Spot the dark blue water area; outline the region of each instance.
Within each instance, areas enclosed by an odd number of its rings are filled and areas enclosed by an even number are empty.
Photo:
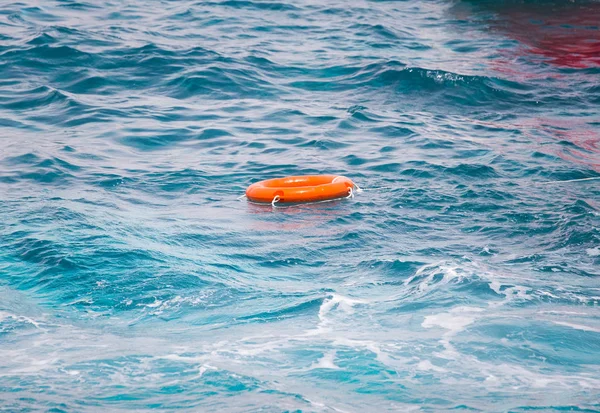
[[[600,118],[600,3],[594,1],[468,0],[342,1],[289,0],[149,1],[8,0],[0,6],[0,412],[184,412],[600,411]],[[323,203],[288,206],[255,205],[240,197],[248,185],[264,179],[305,174],[344,174],[364,189],[352,198]]]

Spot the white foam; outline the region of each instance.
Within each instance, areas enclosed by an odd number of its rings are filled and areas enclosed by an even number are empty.
[[[499,379],[495,376],[493,375],[489,375],[485,378],[484,382],[487,383],[493,384],[498,383]]]
[[[94,302],[92,298],[90,297],[84,297],[76,299],[76,300],[61,304],[61,306],[69,306],[77,304],[93,304]]]
[[[586,316],[589,314],[585,312],[568,311],[550,310],[546,310],[544,311],[538,311],[538,314],[548,314],[567,315],[582,315]]]
[[[477,307],[472,307],[461,306],[451,309],[449,312],[426,316],[421,325],[425,328],[440,327],[447,330],[442,336],[439,342],[444,346],[444,352],[435,353],[438,357],[451,360],[455,360],[460,357],[460,353],[455,349],[451,342],[452,337],[465,329],[465,327],[473,323],[485,309]]]
[[[365,349],[376,355],[376,360],[389,367],[396,368],[403,370],[405,369],[407,364],[412,360],[411,358],[401,357],[397,355],[391,356],[387,352],[382,349],[381,343],[370,340],[364,340],[341,337],[335,337],[332,343],[335,346],[344,346],[356,349]],[[391,347],[395,350],[397,350],[402,346],[394,345],[388,345],[385,347]]]
[[[491,289],[499,295],[502,295],[501,289],[502,285],[500,282],[494,280],[489,283],[490,290]]]
[[[550,321],[553,323],[559,325],[568,327],[579,330],[600,333],[600,328],[597,328],[584,325],[570,323],[566,322],[558,321]]]
[[[202,377],[205,372],[209,370],[214,370],[212,371],[218,370],[218,368],[208,364],[203,364],[201,367],[200,365],[198,377]]]
[[[452,332],[458,332],[463,330],[467,326],[473,323],[477,317],[464,315],[463,314],[479,313],[485,311],[485,309],[477,307],[472,307],[460,306],[452,309],[449,312],[426,316],[424,321],[422,323],[422,327],[427,328],[431,328],[435,326],[439,326]]]
[[[419,362],[417,366],[417,370],[424,371],[431,371],[442,372],[447,372],[447,370],[443,368],[434,365],[428,360],[423,360]]]
[[[544,388],[554,384],[563,390],[568,387],[584,387],[592,389],[600,389],[600,381],[595,377],[587,375],[571,375],[549,374],[546,372],[538,372],[529,370],[521,366],[503,363],[498,364],[483,362],[477,360],[473,358],[474,362],[482,373],[486,374],[486,378],[485,383],[498,388],[505,388],[509,386],[515,389],[523,387]]]
[[[411,276],[404,281],[404,285],[412,289],[411,294],[417,293],[422,294],[435,288],[452,283],[458,283],[464,280],[480,279],[488,281],[490,289],[494,291],[496,294],[506,296],[502,302],[490,302],[489,307],[495,307],[503,305],[510,301],[519,300],[528,300],[532,298],[530,294],[532,288],[502,282],[503,278],[512,279],[505,275],[487,270],[479,264],[468,261],[461,264],[443,261],[422,266]]]
[[[497,294],[506,296],[504,300],[500,302],[492,302],[488,303],[489,307],[493,308],[502,306],[510,302],[515,300],[519,300],[523,301],[532,299],[532,297],[529,293],[532,289],[528,287],[517,285],[506,288],[502,290],[503,284],[497,281],[491,281],[489,285],[490,289],[494,290]]]
[[[422,323],[423,328],[431,328],[437,326],[441,327],[448,330],[456,332],[462,331],[465,327],[471,324],[476,319],[472,317],[456,315],[448,313],[435,314],[437,315],[426,316],[424,321]]]
[[[549,297],[556,299],[560,299],[559,298],[558,296],[553,294],[549,292],[544,291],[540,291],[539,294],[540,296],[544,296]]]
[[[159,300],[155,298],[155,301],[149,304],[137,304],[141,307],[153,309],[149,314],[156,315],[160,315],[166,310],[182,307],[180,306],[185,305],[190,305],[194,306],[204,302],[206,298],[210,293],[205,293],[195,296],[183,297],[179,295],[167,300],[163,301]],[[132,300],[126,301],[126,305],[130,305]]]
[[[326,320],[326,316],[332,309],[336,307],[342,310],[349,315],[354,313],[353,307],[358,304],[364,304],[367,302],[363,300],[353,299],[334,293],[324,300],[320,307],[318,316],[323,324]]]
[[[153,303],[145,305],[147,306],[145,307],[154,308],[159,307],[162,303],[162,301],[160,300],[155,299],[155,301]]]
[[[417,286],[418,291],[422,293],[428,291],[435,284],[446,284],[455,279],[461,279],[464,277],[458,273],[459,266],[446,264],[443,262],[436,262],[436,263],[425,265],[421,267],[410,277],[404,281],[404,285],[408,285],[418,278],[422,277],[427,270],[433,269],[437,269],[437,271],[432,271],[426,276],[423,279]],[[442,279],[436,282],[435,280],[435,276],[441,273],[442,275]]]
[[[0,311],[0,322],[4,321],[5,319],[12,318],[13,316],[13,315],[9,313],[4,311]]]
[[[254,343],[250,342],[250,343],[243,339],[235,345],[235,353],[236,353],[243,357],[251,357],[266,353],[272,353],[276,350],[286,346],[290,345],[290,337],[286,337],[276,338],[272,336],[267,336],[259,338],[264,341]],[[218,349],[212,353],[229,353],[232,347],[230,343],[223,345],[218,345]]]
[[[597,247],[586,249],[586,253],[591,257],[600,256],[600,246]]]
[[[340,367],[336,365],[334,361],[337,353],[335,350],[333,350],[324,354],[318,361],[311,365],[310,369],[340,369]]]
[[[32,319],[28,317],[24,316],[20,316],[4,311],[0,311],[0,322],[10,318],[16,321],[28,323],[32,325],[38,329],[41,329],[39,323]]]
[[[324,404],[325,403],[315,401],[304,397],[304,401],[305,400],[312,405],[317,407],[321,409],[326,409],[341,413],[350,413],[346,410],[342,410],[333,406]]]
[[[155,358],[183,362],[193,364],[200,364],[198,368],[198,378],[203,376],[205,372],[210,370],[214,371],[218,370],[218,368],[205,362],[207,361],[208,355],[194,356],[182,356],[178,354],[168,354],[164,356],[159,356]]]
[[[178,354],[166,354],[168,355],[156,357],[159,359],[163,359],[175,361],[192,362],[204,361],[207,358],[204,356],[196,356],[192,357],[188,356],[182,356]]]

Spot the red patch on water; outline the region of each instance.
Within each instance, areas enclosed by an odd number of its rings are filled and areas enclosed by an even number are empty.
[[[527,52],[546,58],[548,62],[560,66],[576,68],[584,68],[600,66],[600,5],[592,4],[585,5],[577,4],[565,4],[559,7],[522,7],[510,9],[501,9],[500,15],[504,21],[504,32],[528,47]]]
[[[597,172],[600,172],[600,132],[592,128],[592,126],[580,120],[574,120],[543,118],[534,118],[518,124],[524,131],[528,131],[527,136],[541,135],[540,134],[551,137],[559,143],[562,141],[572,144],[567,146],[559,146],[553,145],[550,153],[570,162],[592,168]]]
[[[492,29],[520,42],[523,46],[519,54],[513,57],[537,57],[551,64],[567,68],[581,68],[600,67],[600,3],[590,2],[566,2],[557,2],[525,4],[521,2],[517,4],[509,4],[501,2],[482,4],[477,6],[493,11],[496,17],[491,24]]]

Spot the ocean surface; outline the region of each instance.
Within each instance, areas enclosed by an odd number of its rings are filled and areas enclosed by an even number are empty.
[[[4,0],[0,10],[0,412],[277,412],[600,411],[600,179],[600,89],[600,3],[592,1],[426,0],[385,1],[249,0],[182,1],[140,0]],[[262,179],[305,174],[346,175],[364,189],[353,198],[309,205],[282,206],[256,205],[241,197],[247,186]]]

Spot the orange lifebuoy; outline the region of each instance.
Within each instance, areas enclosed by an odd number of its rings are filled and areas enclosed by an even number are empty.
[[[249,186],[246,191],[246,197],[252,202],[270,203],[274,202],[289,203],[315,202],[343,198],[352,195],[354,184],[350,179],[343,176],[331,175],[308,175],[304,176],[295,176],[266,180],[255,183]]]

